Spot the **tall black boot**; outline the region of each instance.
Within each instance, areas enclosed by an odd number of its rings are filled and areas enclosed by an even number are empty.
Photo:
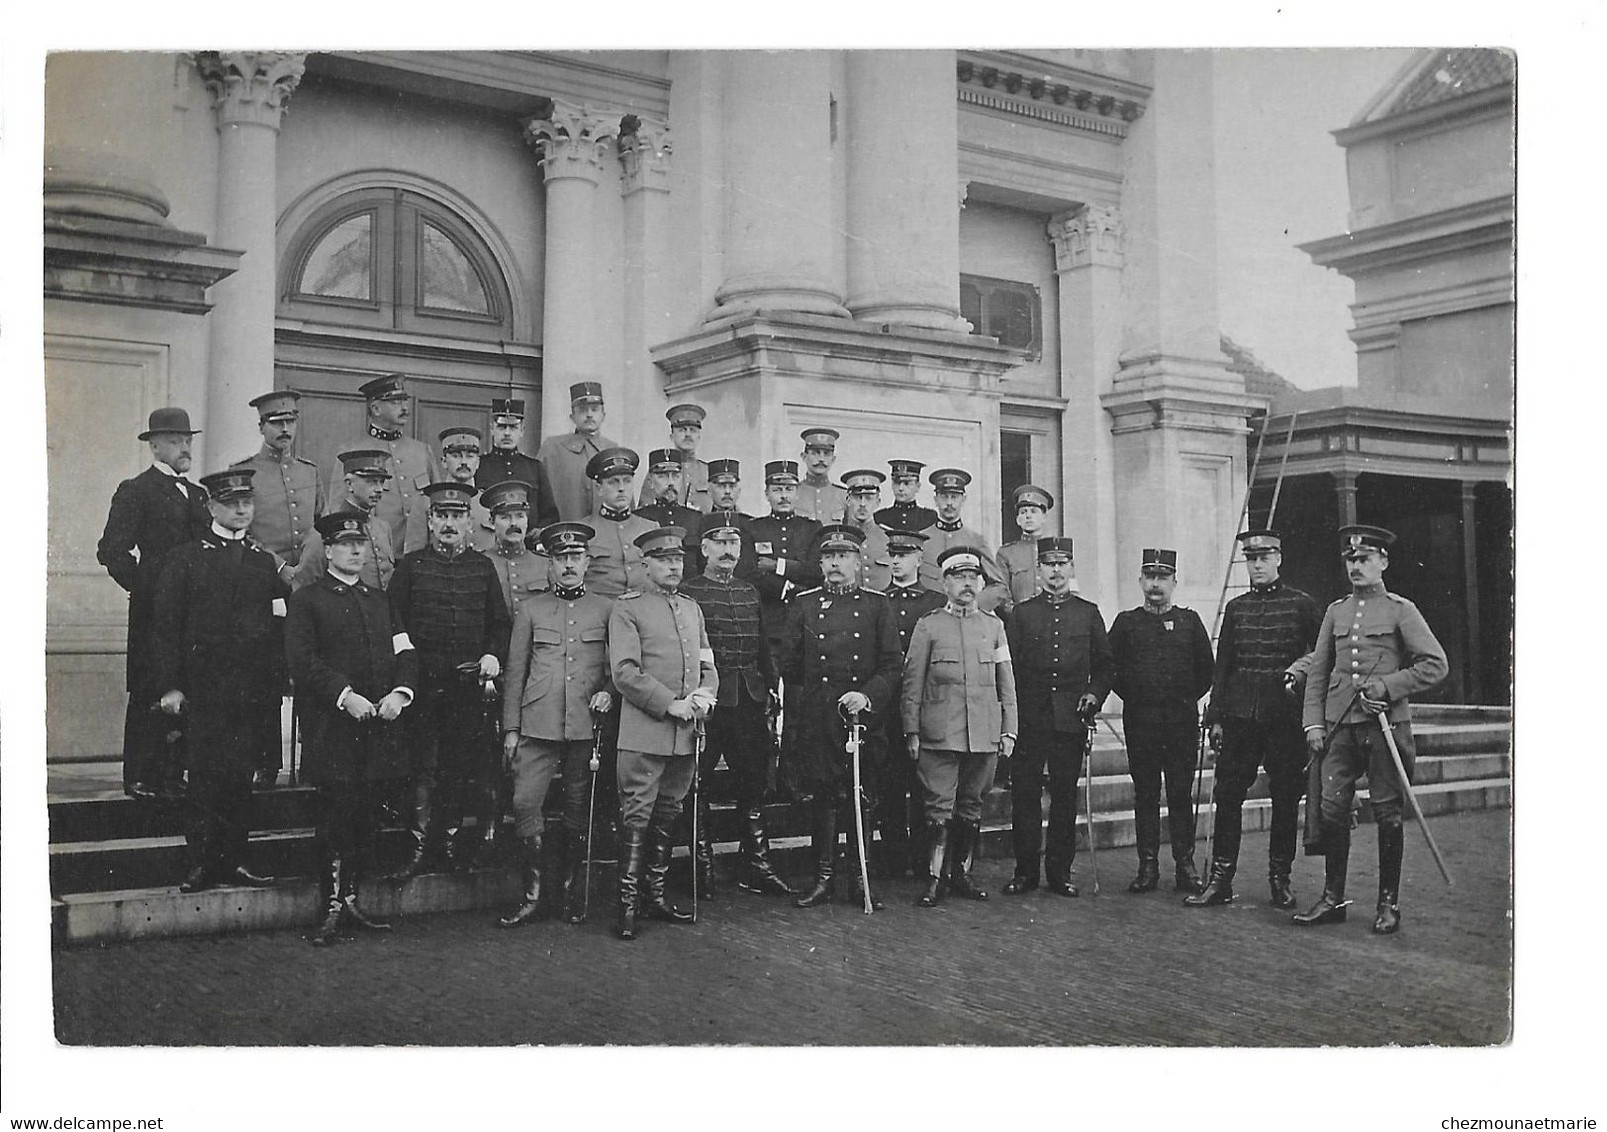
[[[927,858],[925,865],[925,886],[916,903],[921,907],[932,907],[940,903],[944,896],[945,864],[948,846],[949,830],[947,823],[933,822],[926,825]]]
[[[815,860],[815,874],[814,885],[807,893],[795,900],[795,905],[804,908],[816,906],[831,901],[833,893],[833,880],[837,843],[836,811],[834,798],[818,797],[812,802],[811,847]]]
[[[352,860],[346,860],[343,865],[341,880],[341,898],[343,917],[346,922],[368,931],[386,931],[391,929],[391,925],[387,922],[376,919],[365,913],[357,904],[357,873]]]
[[[845,864],[848,870],[853,901],[859,908],[864,906],[866,889],[862,872],[857,835],[857,831],[848,839],[845,857]],[[861,817],[868,847],[873,828],[869,808],[861,801]],[[879,910],[885,906],[876,895],[872,889],[870,902],[872,910]]]
[[[718,883],[715,866],[715,854],[710,821],[709,803],[701,790],[696,808],[697,826],[697,839],[693,849],[695,868],[700,897],[711,896],[716,890]]]
[[[1325,848],[1325,886],[1322,896],[1307,912],[1295,914],[1292,918],[1297,925],[1304,926],[1343,923],[1346,919],[1348,902],[1345,897],[1350,835],[1348,823],[1333,824],[1324,822],[1322,841]]]
[[[987,899],[988,893],[976,885],[971,878],[971,870],[980,837],[980,824],[955,820],[950,827],[950,840],[947,858],[948,888],[955,896],[978,901]]]
[[[1379,893],[1376,916],[1371,930],[1377,934],[1395,934],[1400,926],[1399,892],[1404,846],[1404,826],[1400,824],[1381,824],[1377,826],[1379,862]]]
[[[587,915],[587,889],[590,871],[584,834],[565,830],[569,857],[566,884],[566,901],[565,918],[569,924],[576,925],[584,923]]]
[[[646,872],[647,898],[642,913],[652,919],[675,924],[690,924],[695,919],[691,913],[683,912],[667,902],[666,885],[675,838],[673,821],[654,822],[649,831],[649,843]]]
[[[619,908],[615,931],[619,938],[627,941],[636,938],[638,912],[640,905],[640,891],[644,874],[646,830],[638,827],[626,826],[621,829],[619,848]]]
[[[410,858],[396,876],[403,880],[415,877],[427,871],[431,837],[433,833],[432,822],[433,787],[416,783],[414,787],[409,829],[412,845]]]
[[[497,921],[500,927],[513,928],[522,926],[539,918],[544,910],[541,862],[542,840],[540,834],[522,839],[521,875],[523,888],[522,903],[515,911]]]
[[[745,814],[742,850],[742,875],[741,888],[751,892],[787,896],[797,896],[797,891],[776,873],[769,858],[769,840],[762,808],[754,807]]]
[[[1270,903],[1274,908],[1287,909],[1295,907],[1297,902],[1292,890],[1291,878],[1292,860],[1279,857],[1269,858],[1269,875]]]
[[[1139,848],[1137,852],[1139,864],[1137,877],[1129,884],[1127,891],[1136,894],[1148,893],[1155,890],[1158,886],[1159,879],[1158,850],[1154,848]]]
[[[324,947],[331,945],[338,940],[344,906],[342,899],[344,864],[342,857],[334,856],[327,861],[320,878],[323,891],[324,918],[309,938],[313,946]]]
[[[1180,856],[1174,855],[1174,891],[1196,894],[1202,891],[1203,884],[1196,870],[1192,852]]]
[[[1236,871],[1236,861],[1216,856],[1210,863],[1208,878],[1203,889],[1195,894],[1186,896],[1183,902],[1187,907],[1202,907],[1228,904],[1233,900],[1232,882]]]

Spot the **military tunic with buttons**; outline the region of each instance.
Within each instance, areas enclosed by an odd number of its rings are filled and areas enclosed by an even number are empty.
[[[938,521],[937,513],[932,509],[911,501],[907,503],[897,501],[875,512],[873,516],[877,524],[885,528],[914,532],[925,531]]]
[[[293,456],[282,457],[265,445],[255,454],[231,466],[237,468],[252,468],[255,473],[252,480],[255,503],[254,517],[249,530],[262,546],[292,568],[299,563],[305,544],[316,532],[312,523],[324,513],[325,494],[315,463]]]
[[[797,594],[789,610],[778,666],[786,686],[781,772],[789,788],[799,794],[841,789],[850,785],[852,769],[845,750],[847,724],[838,710],[838,699],[849,691],[859,691],[870,700],[870,710],[860,718],[867,730],[861,765],[873,776],[885,755],[883,719],[897,712],[897,698],[902,661],[896,618],[885,595],[856,587],[841,593],[824,587]]]
[[[589,703],[596,691],[614,692],[609,671],[607,633],[613,601],[588,592],[569,599],[550,591],[530,596],[515,618],[510,643],[503,704],[503,731],[517,730],[521,736],[551,741],[589,741],[594,737]]]
[[[387,437],[371,427],[366,434],[335,446],[332,452],[383,448],[389,452],[388,468],[391,478],[374,510],[374,517],[389,527],[390,544],[402,556],[425,547],[428,541],[427,514],[430,501],[422,488],[443,478],[440,467],[432,450],[421,441],[407,436]],[[322,480],[326,497],[334,497],[344,490],[344,470],[337,454],[324,469]]]
[[[389,525],[369,515],[367,525],[370,542],[370,552],[359,574],[359,579],[366,585],[381,591],[387,588],[395,571],[396,561],[392,545]],[[301,560],[291,581],[293,589],[300,590],[323,578],[328,572],[324,554],[324,542],[315,528],[309,534],[304,546]],[[361,507],[348,496],[337,509],[362,511]]]
[[[536,459],[516,450],[505,452],[494,448],[482,453],[474,482],[482,490],[498,483],[509,481],[524,482],[532,487],[529,530],[536,531],[560,519],[550,480],[542,464]]]
[[[1013,604],[1023,602],[1035,596],[1040,590],[1037,571],[1038,563],[1036,540],[1023,538],[1002,546],[996,556],[997,563],[1011,592]]]
[[[656,528],[657,524],[633,512],[613,518],[598,508],[584,520],[596,532],[588,547],[590,557],[585,578],[586,589],[603,597],[615,598],[628,591],[642,589],[648,585],[643,555],[633,541],[640,535]]]
[[[609,656],[614,681],[623,700],[618,741],[619,749],[661,756],[694,754],[694,723],[678,720],[666,714],[671,703],[702,687],[718,693],[718,676],[701,609],[692,598],[648,585],[641,591],[629,591],[614,602],[609,622]]]
[[[550,558],[545,555],[534,553],[522,545],[512,550],[499,547],[485,551],[497,573],[510,614],[515,617],[531,599],[550,590]]]
[[[861,550],[862,571],[861,576],[862,585],[867,589],[885,591],[891,582],[891,568],[889,562],[887,531],[874,522],[858,523],[845,517],[844,524],[859,530],[865,535]]]
[[[903,667],[901,702],[902,723],[905,734],[919,734],[921,747],[938,751],[988,753],[996,751],[1001,733],[1018,731],[1016,688],[1004,624],[995,616],[974,609],[961,615],[945,607],[920,619],[915,628]]]
[[[798,483],[795,509],[797,514],[825,524],[839,521],[845,510],[847,493],[845,489],[824,477],[818,481],[806,477]]]
[[[1012,602],[1011,593],[1005,582],[1003,573],[991,554],[982,535],[961,523],[949,528],[940,521],[924,532],[928,537],[922,547],[921,582],[934,590],[943,590],[942,572],[938,564],[939,557],[951,547],[961,546],[971,548],[978,553],[981,563],[984,587],[977,597],[977,608],[989,613],[1003,605],[1007,610]]]
[[[586,474],[587,465],[593,456],[606,449],[619,447],[618,443],[600,433],[590,436],[573,432],[545,437],[536,456],[546,471],[561,521],[593,521],[589,517],[595,509],[592,480]]]
[[[747,526],[757,558],[769,557],[776,560],[775,570],[766,571],[755,568],[750,578],[760,593],[763,625],[773,656],[781,656],[787,623],[787,602],[798,592],[820,585],[821,577],[818,561],[810,552],[821,527],[820,522],[796,512],[784,516],[772,513],[752,520]]]

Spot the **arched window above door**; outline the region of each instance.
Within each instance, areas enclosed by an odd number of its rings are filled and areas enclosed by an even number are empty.
[[[462,219],[436,201],[407,189],[368,188],[344,194],[313,213],[292,237],[281,267],[280,314],[310,322],[502,341],[514,337],[509,290],[488,247]]]

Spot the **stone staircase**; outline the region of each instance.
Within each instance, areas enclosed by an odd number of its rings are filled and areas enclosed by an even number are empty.
[[[257,793],[251,867],[282,879],[269,889],[221,888],[186,896],[175,887],[185,868],[182,807],[177,803],[135,801],[122,795],[116,763],[82,763],[49,767],[50,879],[55,940],[62,945],[180,934],[206,934],[312,925],[318,913],[312,791],[305,787],[282,787]],[[1511,805],[1512,729],[1510,708],[1427,706],[1416,710],[1417,795],[1428,817]],[[520,884],[512,866],[491,866],[463,872],[426,875],[404,883],[380,879],[363,881],[364,906],[381,916],[500,908],[517,900]],[[1132,794],[1117,716],[1101,722],[1092,760],[1093,829],[1098,850],[1120,849],[1134,844]],[[774,805],[767,811],[778,867],[792,878],[808,873],[806,816],[797,805]],[[729,856],[737,851],[740,817],[727,797],[723,769],[707,785],[713,804],[711,820],[719,853]],[[1009,796],[997,788],[985,799],[983,857],[1009,858]],[[592,879],[594,916],[611,914],[613,860],[601,845]],[[1249,832],[1266,829],[1271,811],[1262,779],[1245,805],[1244,826]],[[405,832],[387,828],[380,835],[381,864],[402,860],[408,846]],[[1212,774],[1208,766],[1199,787],[1202,836],[1207,828]],[[1132,863],[1124,853],[1110,875],[1124,875]],[[1087,827],[1079,814],[1078,842],[1086,851]],[[1362,820],[1371,820],[1363,791]]]

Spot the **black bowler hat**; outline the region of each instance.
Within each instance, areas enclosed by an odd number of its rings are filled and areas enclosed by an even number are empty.
[[[530,509],[531,484],[518,480],[507,480],[488,485],[481,494],[481,500],[489,512],[494,514],[503,510]]]
[[[571,403],[572,407],[579,403],[604,403],[604,398],[601,383],[592,381],[583,381],[575,383],[570,386]]]
[[[368,541],[370,537],[367,525],[368,517],[362,512],[352,509],[347,509],[327,513],[315,520],[315,528],[327,546],[342,541]]]
[[[299,415],[298,402],[302,394],[293,390],[281,390],[259,395],[248,402],[249,406],[258,409],[259,419],[272,421],[297,419]]]
[[[708,465],[708,481],[712,483],[728,479],[733,482],[740,482],[740,461],[733,459],[711,460]]]
[[[249,468],[233,468],[200,477],[199,481],[210,497],[219,501],[245,496],[252,496],[254,492],[252,480],[256,470]]]
[[[637,453],[629,448],[617,447],[602,450],[591,457],[586,466],[586,475],[593,480],[599,480],[622,473],[634,476],[640,464],[640,459]]]
[[[391,479],[392,474],[388,467],[389,453],[383,450],[373,449],[359,449],[340,452],[338,457],[342,464],[343,474],[352,474],[375,479]]]
[[[550,555],[557,555],[566,551],[588,549],[590,541],[596,534],[595,529],[585,523],[569,521],[550,524],[535,535],[529,536],[526,541],[532,550],[537,549],[535,543],[539,543],[540,549]]]
[[[452,510],[460,510],[467,511],[478,490],[471,484],[465,484],[452,481],[439,481],[427,485],[422,489],[430,500],[430,508],[437,511]]]
[[[765,481],[767,485],[774,484],[797,484],[799,480],[799,466],[797,461],[789,460],[777,460],[767,462],[765,466]]]
[[[1068,561],[1073,560],[1073,538],[1061,536],[1039,538],[1036,543],[1037,556],[1040,563],[1053,561],[1062,557]]]
[[[1154,570],[1162,570],[1172,573],[1176,573],[1177,567],[1177,551],[1168,549],[1145,548],[1142,552],[1141,571]]]
[[[889,554],[895,555],[921,552],[928,537],[925,533],[918,531],[908,531],[900,529],[888,529],[887,540],[887,549]]]
[[[406,376],[399,372],[372,379],[361,385],[359,390],[367,400],[406,400],[409,396],[405,387]]]
[[[166,407],[153,410],[149,416],[147,430],[139,434],[138,439],[142,441],[148,440],[154,435],[166,433],[176,433],[194,435],[203,430],[190,428],[190,419],[186,409],[174,407]]]
[[[820,530],[818,547],[821,552],[851,550],[856,552],[861,550],[865,539],[865,534],[856,527],[845,524],[833,524],[824,527]]]
[[[1346,558],[1363,556],[1370,551],[1380,551],[1387,554],[1388,550],[1396,540],[1395,533],[1385,528],[1369,525],[1355,524],[1341,527],[1339,531],[1341,542],[1342,556]]]
[[[674,555],[684,555],[685,551],[684,541],[687,533],[684,528],[677,526],[664,526],[640,534],[632,541],[646,557],[664,557]]]
[[[928,476],[929,481],[937,492],[964,492],[972,478],[970,474],[964,470],[951,468],[937,469]]]

